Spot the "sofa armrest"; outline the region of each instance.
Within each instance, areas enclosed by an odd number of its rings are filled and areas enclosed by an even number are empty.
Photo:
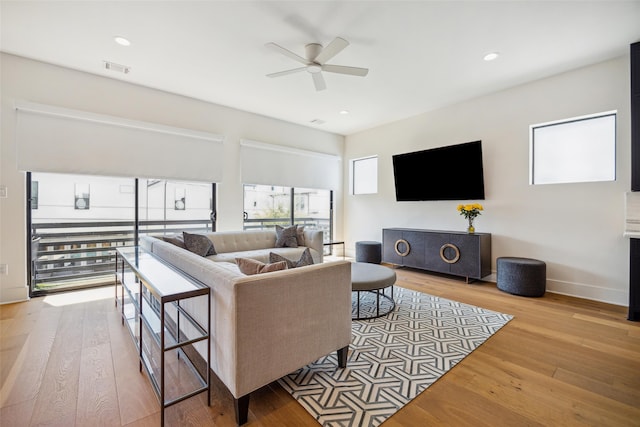
[[[336,261],[294,269],[245,277],[235,282],[235,352],[236,361],[235,396],[239,397],[251,392],[326,355],[349,345],[351,338],[351,264],[345,261]]]
[[[306,246],[317,251],[320,257],[319,262],[322,263],[323,261],[324,247],[323,234],[323,230],[304,230],[305,242]]]

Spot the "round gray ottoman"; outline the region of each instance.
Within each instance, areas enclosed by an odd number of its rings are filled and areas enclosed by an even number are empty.
[[[528,258],[512,257],[499,257],[497,260],[497,287],[501,290],[516,295],[532,297],[538,297],[543,296],[546,290],[546,264],[542,261]]]
[[[369,319],[386,315],[395,308],[395,303],[393,299],[393,287],[396,281],[396,273],[391,269],[381,265],[377,265],[369,263],[356,262],[351,264],[351,272],[352,292],[357,292],[356,301],[355,313],[352,305],[352,319],[357,320]],[[360,308],[360,292],[372,292],[376,294],[376,308],[375,313],[366,314],[362,314]],[[381,310],[381,297],[386,299],[388,308]],[[391,287],[391,296],[385,295],[385,289]]]
[[[382,253],[381,243],[376,241],[357,241],[356,244],[356,262],[363,262],[377,264],[381,264],[381,251]]]

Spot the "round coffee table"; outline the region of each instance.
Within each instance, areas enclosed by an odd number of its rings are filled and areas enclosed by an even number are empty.
[[[391,269],[382,265],[360,262],[355,262],[351,264],[351,270],[352,292],[357,292],[357,306],[356,317],[352,317],[353,320],[360,320],[380,317],[385,315],[392,311],[395,307],[395,302],[393,299],[393,286],[396,280],[396,273]],[[372,316],[360,316],[360,292],[364,291],[371,292],[376,294],[376,314]],[[390,307],[381,312],[380,307],[380,297],[385,299],[390,303]],[[385,289],[391,287],[391,296],[385,295]]]

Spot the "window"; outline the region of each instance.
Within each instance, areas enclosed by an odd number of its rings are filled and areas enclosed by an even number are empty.
[[[323,237],[325,241],[330,241],[332,236],[332,192],[328,190],[261,185],[244,184],[244,229],[272,229],[276,225],[287,226],[293,224],[303,225],[309,229],[324,230]]]
[[[576,183],[580,182],[615,181],[616,112],[612,111],[530,126],[530,184]]]
[[[377,156],[374,156],[365,158],[355,159],[351,161],[351,186],[352,194],[356,195],[361,194],[373,194],[377,193],[378,164],[378,160]]]

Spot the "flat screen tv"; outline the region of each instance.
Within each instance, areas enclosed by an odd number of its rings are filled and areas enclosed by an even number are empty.
[[[396,201],[470,200],[481,200],[485,199],[481,140],[466,143],[407,153],[392,155],[396,195]]]

